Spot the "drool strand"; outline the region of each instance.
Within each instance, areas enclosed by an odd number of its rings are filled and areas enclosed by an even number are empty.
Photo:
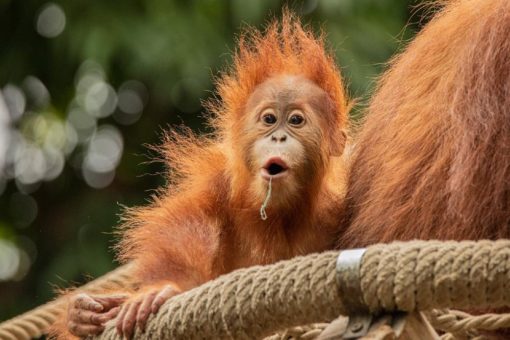
[[[268,204],[269,200],[271,196],[272,188],[272,177],[270,177],[269,181],[267,194],[263,203],[260,209],[260,216],[262,220],[266,220],[267,218],[266,210],[265,210]]]

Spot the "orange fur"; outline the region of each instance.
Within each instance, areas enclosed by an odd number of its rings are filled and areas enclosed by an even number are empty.
[[[349,175],[344,224],[349,227],[339,240],[339,248],[363,247],[373,243],[398,240],[429,239],[453,240],[510,238],[510,2],[506,0],[452,0],[438,13],[401,55],[395,58],[381,80],[369,108],[367,117],[356,144]],[[487,338],[509,339],[510,332],[505,330],[496,334],[484,334]]]
[[[70,332],[68,328],[68,319],[67,310],[63,310],[55,320],[50,327],[48,331],[48,339],[75,339],[78,337],[73,336]],[[64,298],[65,304],[68,307],[72,293],[61,293],[66,294],[58,298]]]
[[[206,105],[214,115],[210,122],[215,131],[213,135],[199,137],[187,130],[183,133],[168,133],[160,150],[169,168],[168,185],[156,194],[148,206],[128,209],[119,233],[121,238],[116,248],[121,261],[135,261],[135,278],[140,282],[140,292],[147,288],[170,283],[178,291],[184,291],[239,267],[268,263],[298,255],[332,248],[339,232],[337,222],[344,194],[344,158],[332,156],[335,150],[343,152],[348,107],[339,72],[332,57],[325,50],[322,36],[316,37],[291,14],[285,11],[281,23],[272,22],[264,33],[249,28],[239,39],[239,47],[234,59],[234,66],[222,74],[217,81],[219,97]],[[263,222],[258,212],[264,197],[250,189],[254,178],[252,159],[247,147],[262,137],[243,132],[243,127],[253,125],[254,113],[245,111],[248,100],[257,87],[266,81],[286,75],[293,76],[294,81],[311,82],[324,97],[310,105],[322,108],[309,117],[312,128],[302,129],[300,140],[310,167],[305,170],[298,183],[294,183],[296,195],[283,200],[280,205],[270,205],[267,210],[269,218]],[[54,332],[64,334],[61,327]]]
[[[329,160],[329,154],[326,161],[317,165],[325,167],[319,180],[310,177],[310,188],[305,188],[301,195],[282,211],[272,211],[269,221],[261,221],[259,210],[262,200],[247,190],[251,180],[245,163],[246,151],[240,145],[244,107],[255,87],[271,77],[283,74],[301,75],[312,81],[328,94],[331,109],[323,112],[322,120],[328,122],[321,146],[331,145],[333,137],[343,138],[340,130],[346,127],[347,115],[346,99],[338,70],[333,59],[325,50],[323,40],[302,27],[297,19],[287,12],[280,23],[272,22],[264,33],[249,29],[241,36],[233,67],[217,80],[219,99],[208,103],[208,107],[215,115],[211,122],[216,131],[214,136],[196,137],[190,133],[169,135],[162,149],[166,160],[172,167],[170,185],[159,193],[148,207],[130,209],[127,213],[118,249],[121,261],[134,260],[139,263],[139,276],[145,283],[172,280],[180,289],[185,290],[239,267],[267,263],[297,255],[331,248],[337,229],[336,218],[343,195],[341,159]],[[321,156],[328,150],[321,150]]]
[[[238,50],[234,57],[233,66],[225,72],[217,81],[217,89],[220,100],[207,102],[207,106],[212,113],[216,114],[216,118],[212,123],[219,135],[234,147],[239,135],[245,104],[256,86],[275,75],[284,74],[300,74],[311,80],[328,94],[334,107],[333,114],[328,117],[332,127],[345,127],[347,123],[346,107],[347,103],[342,80],[332,55],[328,54],[325,47],[323,34],[316,38],[310,30],[302,27],[301,23],[290,13],[284,12],[281,23],[274,21],[269,25],[264,33],[248,28],[240,37]]]
[[[121,261],[135,261],[135,278],[140,282],[140,291],[147,287],[170,284],[178,291],[184,291],[239,267],[268,263],[298,255],[332,248],[338,233],[337,221],[344,193],[343,180],[343,158],[331,156],[334,150],[342,151],[345,143],[344,129],[347,123],[347,105],[340,75],[332,57],[325,50],[322,36],[316,37],[292,15],[286,12],[281,23],[273,22],[263,34],[250,28],[241,36],[233,67],[222,74],[217,81],[219,97],[206,105],[214,115],[210,122],[215,130],[214,135],[197,137],[188,130],[183,133],[169,133],[161,149],[164,160],[170,168],[167,187],[161,189],[148,206],[128,209],[120,233],[121,239],[116,248]],[[311,128],[295,131],[305,151],[309,166],[295,185],[296,195],[283,200],[280,205],[270,205],[267,210],[269,217],[265,222],[260,218],[259,211],[264,196],[251,190],[254,177],[252,155],[248,149],[260,137],[255,133],[243,133],[243,127],[253,126],[254,112],[246,112],[248,101],[258,85],[283,75],[294,76],[293,81],[312,82],[323,97],[315,97],[311,105],[322,109],[308,117]],[[312,96],[304,92],[301,96]]]
[[[348,181],[347,205],[349,229],[340,239],[339,247],[365,246],[372,243],[416,239],[493,239],[510,237],[510,2],[506,0],[457,0],[448,2],[401,55],[397,56],[381,80],[369,108],[367,117],[356,144]]]

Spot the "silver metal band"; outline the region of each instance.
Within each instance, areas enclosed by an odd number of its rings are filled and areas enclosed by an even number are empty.
[[[361,289],[360,276],[360,270],[362,258],[367,248],[360,248],[358,249],[347,250],[341,251],[337,259],[336,267],[337,275],[337,280],[340,292],[340,295],[345,306],[348,310],[349,314],[354,314],[367,313],[368,309],[364,301]]]

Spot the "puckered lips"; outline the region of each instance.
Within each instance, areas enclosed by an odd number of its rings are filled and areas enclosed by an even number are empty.
[[[275,179],[285,177],[288,173],[288,167],[286,163],[279,157],[272,157],[266,161],[261,170],[261,175],[264,179],[269,180],[270,178]]]

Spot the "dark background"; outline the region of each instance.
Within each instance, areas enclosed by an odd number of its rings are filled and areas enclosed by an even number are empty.
[[[353,115],[358,115],[385,63],[415,32],[424,20],[423,10],[412,0],[320,0],[281,2],[272,0],[190,1],[181,0],[67,1],[0,0],[0,320],[4,320],[47,301],[54,296],[54,288],[84,282],[88,275],[96,277],[115,267],[111,247],[114,241],[112,230],[118,224],[122,206],[143,205],[154,189],[163,184],[161,164],[151,162],[146,144],[157,144],[162,130],[182,123],[200,131],[205,131],[201,101],[209,97],[213,90],[211,78],[229,63],[239,29],[246,24],[261,27],[273,15],[278,15],[286,3],[316,29],[323,27],[328,36],[328,44],[335,52],[351,95],[359,103]]]

